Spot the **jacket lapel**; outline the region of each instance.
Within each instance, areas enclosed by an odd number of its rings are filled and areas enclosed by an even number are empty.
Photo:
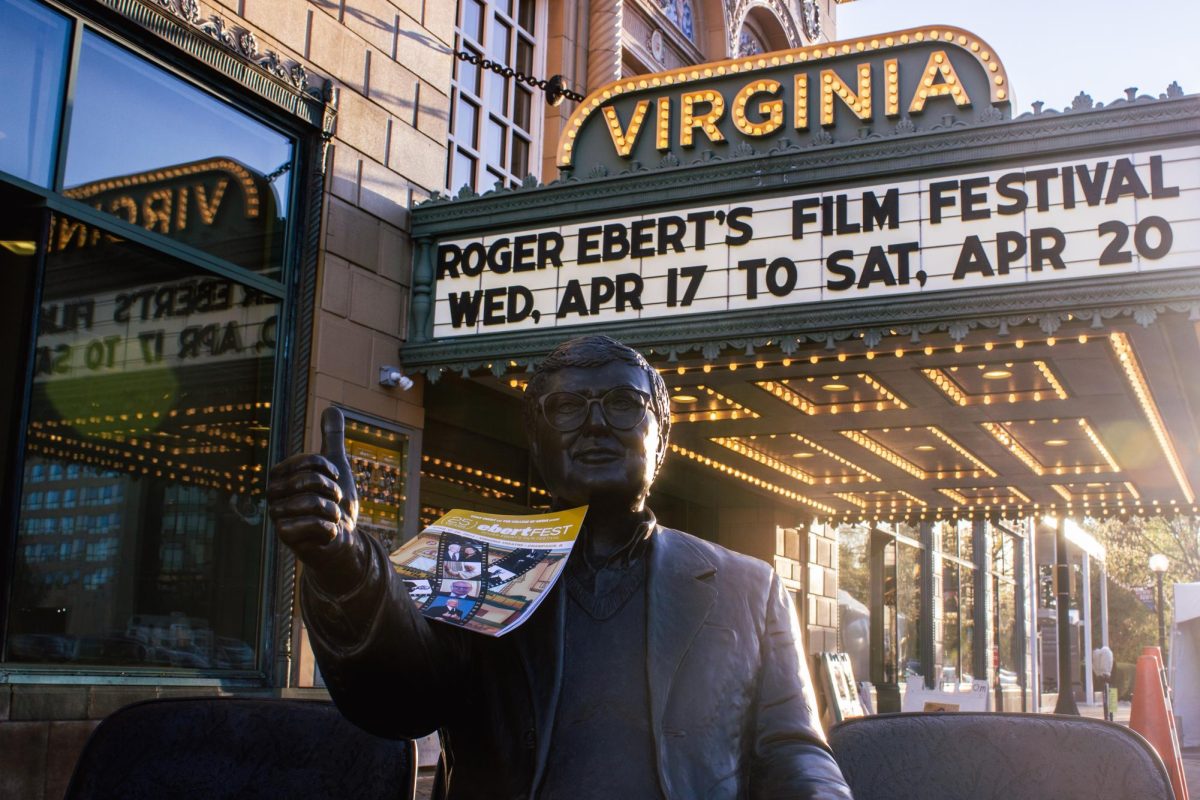
[[[716,600],[716,590],[712,580],[716,572],[715,567],[699,549],[675,530],[659,527],[651,552],[647,600],[647,663],[651,710],[652,731],[657,744],[661,742],[663,719],[672,683],[683,659]],[[664,772],[660,763],[660,776]]]

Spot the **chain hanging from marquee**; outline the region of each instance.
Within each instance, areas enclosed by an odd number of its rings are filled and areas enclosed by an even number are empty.
[[[555,75],[547,79],[540,79],[520,72],[511,67],[483,57],[468,50],[460,50],[453,54],[460,60],[493,72],[505,78],[514,78],[519,82],[541,89],[545,92],[548,105],[557,106],[564,98],[579,102],[585,99],[584,95],[565,88],[565,79],[560,75]]]

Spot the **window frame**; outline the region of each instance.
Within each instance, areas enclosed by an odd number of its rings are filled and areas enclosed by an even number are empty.
[[[444,181],[446,191],[454,195],[466,184],[477,194],[490,190],[498,180],[508,187],[519,186],[528,175],[541,180],[544,118],[536,90],[528,89],[530,122],[528,130],[521,129],[516,117],[517,97],[521,90],[514,78],[502,78],[508,85],[504,111],[499,117],[490,107],[492,90],[489,75],[497,75],[479,65],[471,65],[477,74],[478,92],[459,83],[462,71],[467,62],[455,57],[450,83],[450,123],[448,129],[447,159]],[[517,19],[498,9],[498,0],[457,0],[454,30],[455,52],[468,50],[482,58],[492,59],[491,40],[494,23],[497,18],[510,29],[510,41],[503,63],[516,71],[517,42],[527,33],[532,45],[532,56],[528,71],[535,76],[543,73],[546,60],[547,0],[513,0],[534,3],[533,31],[526,32]],[[482,9],[481,24],[482,42],[464,33],[463,16],[466,3],[477,2]],[[489,124],[498,124],[502,131],[501,163],[498,167],[486,158],[486,132]],[[460,105],[463,101],[475,109],[475,119],[470,142],[456,132]],[[512,169],[513,141],[523,139],[528,149],[526,175],[520,176]],[[474,163],[471,181],[463,181],[458,177],[455,164],[460,151]]]
[[[55,213],[74,217],[83,223],[211,275],[236,281],[279,301],[279,332],[271,383],[273,398],[268,450],[269,462],[302,448],[307,390],[307,349],[296,347],[311,335],[319,227],[325,163],[324,144],[333,127],[334,111],[327,94],[322,125],[315,125],[311,106],[304,99],[288,107],[267,91],[256,91],[245,78],[241,63],[226,64],[193,46],[178,46],[132,19],[78,0],[32,0],[69,18],[71,25],[65,80],[52,158],[52,182],[48,188],[0,171],[0,183],[42,215],[41,241],[45,240],[49,216]],[[90,31],[230,108],[292,140],[291,178],[287,195],[279,200],[288,211],[278,279],[270,278],[163,235],[154,233],[62,194],[66,155],[83,36]],[[263,558],[257,581],[256,665],[250,670],[162,668],[94,665],[63,665],[0,661],[0,678],[11,683],[75,683],[104,682],[246,686],[285,685],[289,671],[277,655],[291,637],[292,593],[295,560],[277,546],[270,523],[265,523],[262,535]],[[30,304],[22,340],[14,344],[23,368],[18,374],[12,429],[0,494],[0,575],[8,586],[17,561],[28,425],[33,384],[34,356],[46,268],[46,250],[39,248],[33,270]],[[8,587],[0,593],[0,648],[6,647],[12,598]],[[167,24],[184,27],[184,39],[198,35],[169,16]]]

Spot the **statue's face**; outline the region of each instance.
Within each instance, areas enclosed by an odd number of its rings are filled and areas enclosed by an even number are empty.
[[[606,419],[599,404],[592,403],[581,426],[566,432],[554,429],[539,410],[531,443],[534,459],[557,507],[566,508],[601,502],[612,503],[635,510],[641,510],[657,470],[660,441],[658,421],[651,406],[641,422],[629,429],[614,428]],[[546,381],[543,396],[556,392],[573,392],[588,398],[600,398],[615,387],[631,387],[649,395],[653,394],[648,376],[636,366],[616,361],[597,367],[568,367],[551,374]]]

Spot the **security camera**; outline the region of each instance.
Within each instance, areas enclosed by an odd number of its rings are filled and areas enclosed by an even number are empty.
[[[379,369],[379,377],[378,382],[381,386],[390,387],[395,387],[399,386],[402,391],[406,391],[412,388],[413,384],[412,379],[404,375],[399,368],[392,366],[381,366]]]

